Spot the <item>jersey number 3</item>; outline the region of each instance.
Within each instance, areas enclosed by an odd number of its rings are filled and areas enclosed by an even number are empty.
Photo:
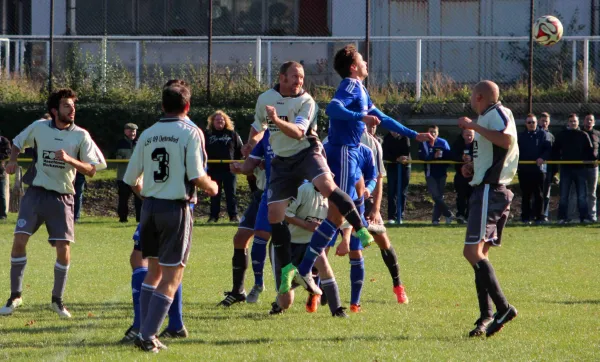
[[[165,148],[157,148],[151,153],[152,160],[158,162],[158,171],[154,171],[154,182],[159,183],[164,183],[169,177],[169,155]]]

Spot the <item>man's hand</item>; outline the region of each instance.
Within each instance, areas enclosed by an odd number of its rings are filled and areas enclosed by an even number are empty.
[[[230,171],[230,172],[236,174],[240,174],[241,172],[241,164],[238,162],[233,162],[229,165]]]
[[[375,126],[380,124],[381,123],[380,119],[376,116],[370,115],[365,115],[364,117],[363,115],[362,121],[368,126]]]
[[[463,153],[463,158],[462,156],[463,162],[467,162],[467,163],[472,161],[472,157],[470,155],[464,154]]]
[[[373,208],[371,211],[366,217],[367,220],[370,224],[383,225],[383,221],[381,216],[380,211],[376,210]]]
[[[65,151],[61,149],[55,152],[55,159],[62,161],[66,163],[70,164],[72,157],[69,156]]]
[[[313,221],[306,221],[306,229],[311,232],[315,232],[318,227],[319,227],[320,223]]]
[[[404,163],[408,162],[408,156],[399,156],[396,160],[397,162],[401,163],[405,164]]]
[[[371,194],[369,190],[366,187],[364,193],[364,195],[363,193],[365,199],[366,199],[370,198]]]
[[[469,178],[473,177],[474,173],[474,169],[473,164],[471,161],[470,163],[464,164],[461,168],[461,173],[464,178]]]
[[[462,117],[458,119],[458,127],[462,129],[473,129],[473,122],[470,118],[466,117]]]
[[[241,149],[241,152],[244,158],[248,158],[253,148],[253,146],[249,143],[247,143],[243,145]]]
[[[5,169],[7,173],[11,175],[15,173],[18,167],[18,163],[16,162],[9,161],[6,166]]]
[[[343,242],[343,241],[337,246],[335,255],[338,256],[344,256],[348,254],[349,252],[349,243]]]
[[[538,158],[536,161],[538,167],[541,167],[544,163],[545,162],[542,158]]]
[[[430,143],[434,141],[434,139],[432,135],[428,133],[420,133],[414,138],[419,142],[430,142]]]
[[[437,150],[435,153],[434,158],[442,158],[442,152],[441,150]]]
[[[272,121],[275,121],[278,117],[277,111],[275,107],[267,105],[266,107],[265,107],[268,118]]]

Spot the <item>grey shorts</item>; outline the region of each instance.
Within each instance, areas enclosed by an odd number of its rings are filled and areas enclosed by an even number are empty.
[[[263,192],[262,190],[258,190],[253,193],[251,201],[244,213],[239,223],[238,228],[252,230],[254,230],[256,218],[257,216]]]
[[[482,241],[489,242],[494,246],[499,246],[501,243],[502,232],[508,218],[510,211],[510,205],[514,195],[505,185],[493,185],[485,184],[474,187],[472,194],[469,201],[469,214],[466,233],[465,244],[477,244]]]
[[[318,141],[314,141],[309,147],[290,157],[283,157],[275,156],[271,162],[271,171],[269,187],[267,195],[268,204],[291,199],[296,197],[298,187],[302,184],[304,180],[312,181],[319,176],[330,172],[322,144]]]
[[[74,196],[69,194],[63,194],[40,187],[34,186],[30,186],[25,193],[21,201],[17,223],[14,234],[21,233],[33,235],[44,222],[49,235],[48,240],[50,244],[54,245],[56,240],[64,240],[70,242],[74,242]]]
[[[190,250],[192,241],[192,228],[193,224],[192,213],[188,202],[180,200],[168,200],[152,198],[146,198],[143,202],[140,220],[140,239],[143,240],[142,247],[142,256],[145,258],[154,258],[159,260],[159,265],[166,266],[171,266],[186,265]]]

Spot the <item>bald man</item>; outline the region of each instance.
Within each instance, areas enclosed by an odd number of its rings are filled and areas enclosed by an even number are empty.
[[[476,123],[464,116],[458,120],[458,126],[462,129],[471,129],[476,132],[473,149],[473,163],[465,164],[461,171],[465,177],[473,176],[472,182],[473,192],[469,201],[470,209],[467,225],[467,230],[463,254],[475,270],[475,281],[480,311],[480,316],[475,323],[475,328],[468,333],[470,337],[480,336],[485,333],[488,338],[502,329],[504,325],[517,316],[517,309],[508,303],[501,288],[492,265],[488,259],[488,253],[491,247],[500,245],[503,229],[508,219],[513,193],[506,188],[516,174],[519,156],[516,128],[512,112],[499,102],[499,88],[493,81],[482,81],[474,87],[471,98],[471,107],[480,115]],[[496,308],[496,313],[492,316],[492,300]]]

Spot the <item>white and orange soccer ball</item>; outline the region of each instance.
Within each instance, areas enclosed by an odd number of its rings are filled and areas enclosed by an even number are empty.
[[[536,42],[544,46],[550,46],[556,44],[562,38],[563,34],[563,28],[562,24],[559,19],[555,17],[550,15],[539,17],[534,24],[533,31],[533,36]]]

